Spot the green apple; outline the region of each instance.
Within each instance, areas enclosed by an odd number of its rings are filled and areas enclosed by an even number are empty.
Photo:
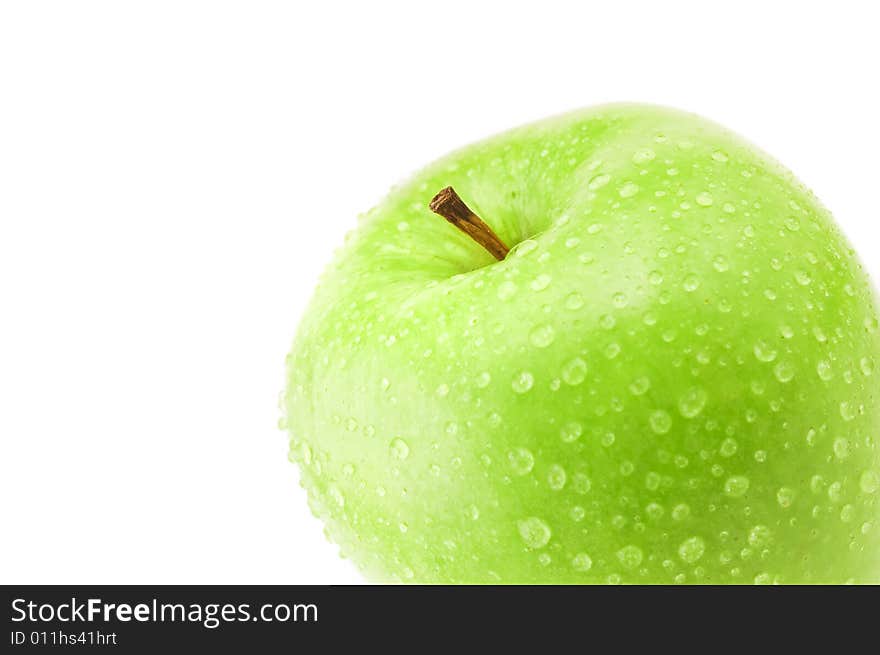
[[[298,463],[312,510],[326,523],[327,533],[371,580],[431,583],[835,583],[880,581],[880,339],[877,298],[852,249],[827,211],[787,170],[741,138],[697,116],[654,106],[616,105],[583,110],[522,127],[457,151],[422,170],[363,217],[324,275],[299,328],[288,362],[288,386],[282,400],[292,459]],[[435,192],[451,185],[486,228],[466,234],[428,209]],[[494,239],[512,248],[500,261],[483,246]]]

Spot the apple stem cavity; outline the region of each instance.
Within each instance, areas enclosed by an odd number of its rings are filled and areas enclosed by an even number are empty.
[[[476,214],[470,209],[450,185],[438,192],[430,202],[429,207],[433,212],[441,216],[471,238],[485,249],[499,261],[504,260],[510,249],[506,245],[491,228]]]

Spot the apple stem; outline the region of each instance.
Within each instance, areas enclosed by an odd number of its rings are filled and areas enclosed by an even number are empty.
[[[469,208],[450,185],[438,192],[430,202],[429,209],[444,218],[484,248],[499,261],[503,261],[510,250],[493,230],[477,215]]]

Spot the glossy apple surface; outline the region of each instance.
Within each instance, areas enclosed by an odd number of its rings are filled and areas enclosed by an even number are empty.
[[[738,136],[695,115],[649,106],[596,107],[522,127],[455,152],[418,173],[362,218],[322,278],[287,361],[289,380],[283,403],[292,451],[311,505],[333,541],[373,580],[492,583],[736,583],[877,582],[880,578],[880,339],[877,300],[865,273],[829,213],[787,170]],[[427,208],[434,193],[450,184],[513,250],[500,262]]]

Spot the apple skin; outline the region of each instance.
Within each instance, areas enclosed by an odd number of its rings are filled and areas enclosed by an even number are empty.
[[[586,109],[519,128],[455,152],[417,174],[363,216],[322,278],[287,359],[288,385],[282,400],[292,460],[298,462],[312,511],[325,522],[327,535],[371,580],[434,583],[856,583],[880,581],[880,346],[877,298],[861,266],[827,210],[782,166],[731,132],[692,114],[645,105],[612,105]],[[514,249],[501,263],[427,208],[433,194],[449,184]]]

